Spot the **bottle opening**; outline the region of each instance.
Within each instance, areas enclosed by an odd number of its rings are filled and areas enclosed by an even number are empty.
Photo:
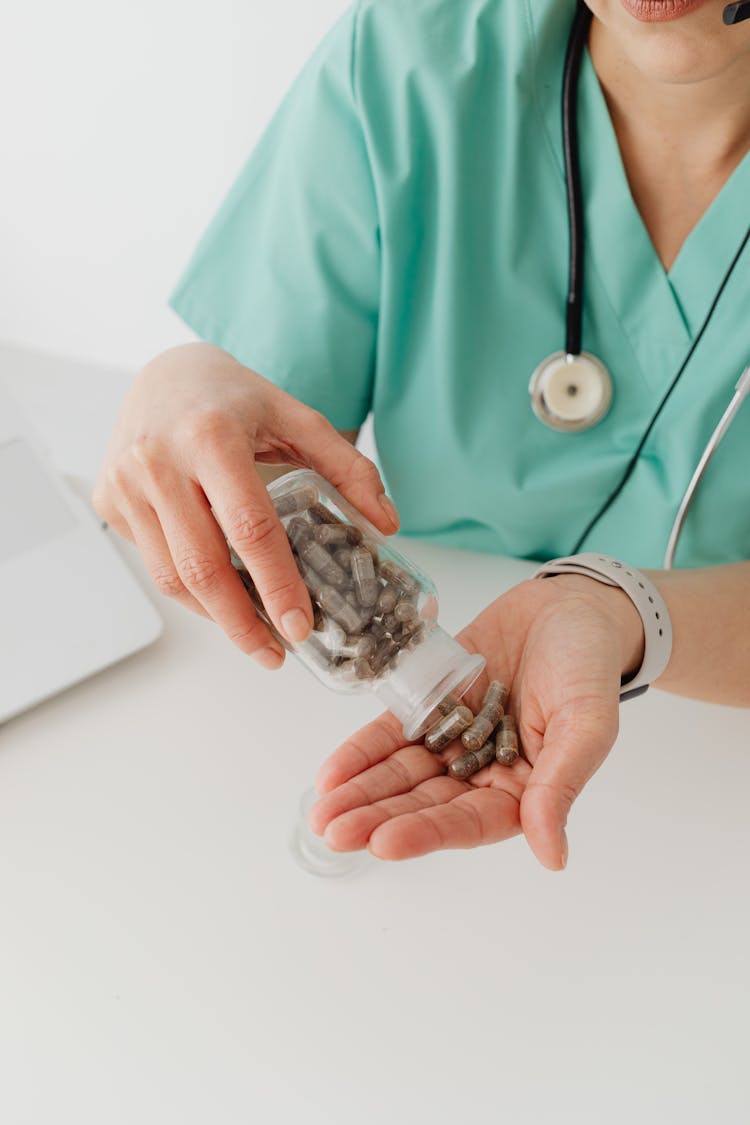
[[[439,718],[438,705],[449,693],[461,697],[482,672],[486,663],[481,655],[470,653],[440,627],[434,624],[421,642],[410,651],[403,652],[390,675],[374,689],[378,698],[403,723],[405,739],[412,740],[420,738]]]

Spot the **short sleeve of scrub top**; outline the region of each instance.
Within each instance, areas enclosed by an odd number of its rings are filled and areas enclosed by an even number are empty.
[[[193,329],[329,417],[338,428],[355,428],[372,409],[380,464],[401,516],[403,532],[449,545],[527,558],[549,558],[576,550],[602,551],[641,566],[660,567],[674,517],[691,475],[749,357],[750,248],[741,253],[704,330],[704,324],[750,221],[750,155],[746,155],[687,239],[669,272],[660,262],[631,195],[607,105],[588,52],[583,55],[578,102],[585,231],[583,347],[604,360],[615,390],[609,414],[591,430],[575,434],[554,432],[532,414],[527,385],[540,360],[564,347],[569,238],[560,121],[563,64],[575,0],[359,0],[327,36],[296,82],[198,248],[171,302]],[[681,538],[675,566],[703,565],[750,558],[749,403],[739,413],[697,492]],[[663,407],[659,406],[697,339],[698,345]]]
[[[324,39],[286,96],[243,171],[206,232],[169,303],[201,337],[216,344],[305,403],[323,412],[338,429],[357,429],[370,410],[379,296],[379,258],[377,214],[372,180],[351,77],[356,14],[351,8]]]

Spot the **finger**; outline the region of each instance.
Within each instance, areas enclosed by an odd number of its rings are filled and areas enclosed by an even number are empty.
[[[110,518],[105,519],[105,525],[111,528],[124,539],[135,544],[136,542],[135,536],[126,519],[121,514],[113,513]]]
[[[320,800],[310,812],[310,824],[314,831],[321,833],[332,820],[350,810],[365,806],[395,795],[409,792],[426,780],[444,773],[444,766],[439,756],[432,755],[421,746],[406,746],[343,784]]]
[[[547,725],[542,748],[535,762],[521,801],[521,824],[531,849],[542,864],[552,870],[562,870],[567,864],[568,847],[565,829],[570,808],[586,783],[603,761],[618,735],[618,706],[616,698],[611,704],[596,700],[579,700],[562,715],[554,716]]]
[[[134,544],[135,538],[124,514],[116,504],[112,502],[104,486],[98,483],[91,497],[91,503],[94,510],[99,517],[120,536],[130,542]]]
[[[342,813],[327,825],[324,835],[327,844],[334,851],[358,850],[366,847],[372,833],[383,823],[394,818],[446,803],[467,789],[466,784],[442,774],[425,781],[409,792]]]
[[[198,480],[225,534],[251,575],[269,617],[280,633],[293,643],[303,642],[312,631],[313,617],[311,601],[294,559],[287,537],[265,486],[258,476],[250,450],[244,442],[236,441],[204,444],[200,461],[197,465]]]
[[[228,547],[205,498],[197,486],[183,477],[165,470],[158,481],[150,481],[151,500],[168,548],[171,562],[164,562],[156,580],[163,592],[174,596],[178,580],[239,648],[269,670],[278,669],[284,662],[284,650],[259,618],[237,573],[231,564]]]
[[[177,574],[167,543],[155,513],[148,505],[142,503],[137,508],[134,504],[130,511],[130,518],[133,526],[132,539],[139,551],[159,593],[172,599],[201,616],[208,618],[208,613],[186,588]]]
[[[359,730],[340,747],[323,763],[318,772],[315,785],[317,792],[322,795],[327,794],[357,775],[386,758],[405,745],[402,726],[392,714],[386,713]]]
[[[368,847],[372,854],[381,859],[398,860],[420,856],[436,850],[470,848],[498,842],[518,834],[521,830],[518,799],[506,791],[492,788],[467,789],[446,804],[439,804],[389,819],[374,829],[369,838]]]
[[[383,533],[391,534],[399,529],[398,514],[391,500],[386,496],[384,483],[374,463],[343,438],[324,416],[303,406],[304,413],[297,430],[300,436],[295,443],[305,463],[318,472],[338,490],[348,501]]]

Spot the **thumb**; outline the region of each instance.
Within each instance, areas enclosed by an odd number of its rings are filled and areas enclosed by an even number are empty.
[[[304,407],[299,408],[304,411],[304,424],[299,427],[296,444],[306,463],[337,489],[348,501],[384,534],[391,534],[399,529],[399,519],[396,509],[385,493],[385,486],[375,464],[360,452],[321,415]]]
[[[538,860],[550,870],[562,870],[567,864],[568,847],[565,829],[570,809],[586,783],[605,759],[617,736],[619,700],[615,699],[610,705],[602,701],[593,709],[590,699],[574,705],[563,715],[557,714],[551,717],[544,735],[543,746],[536,760],[521,800],[520,813],[521,826],[528,843]]]

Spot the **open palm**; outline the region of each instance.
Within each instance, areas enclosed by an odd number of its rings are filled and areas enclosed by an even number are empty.
[[[333,850],[346,851],[367,847],[379,859],[405,859],[443,848],[467,848],[501,841],[523,831],[537,858],[550,869],[564,868],[567,857],[566,818],[573,800],[610,751],[618,732],[618,708],[624,644],[606,590],[586,579],[576,582],[557,580],[524,582],[490,604],[458,637],[463,646],[487,657],[487,671],[467,696],[467,704],[477,710],[489,678],[503,680],[510,688],[509,710],[517,717],[524,756],[510,767],[495,762],[464,782],[445,774],[446,767],[463,749],[458,741],[436,756],[419,744],[405,742],[399,722],[387,713],[358,731],[323,764],[316,785],[321,798],[311,812],[311,823]]]

